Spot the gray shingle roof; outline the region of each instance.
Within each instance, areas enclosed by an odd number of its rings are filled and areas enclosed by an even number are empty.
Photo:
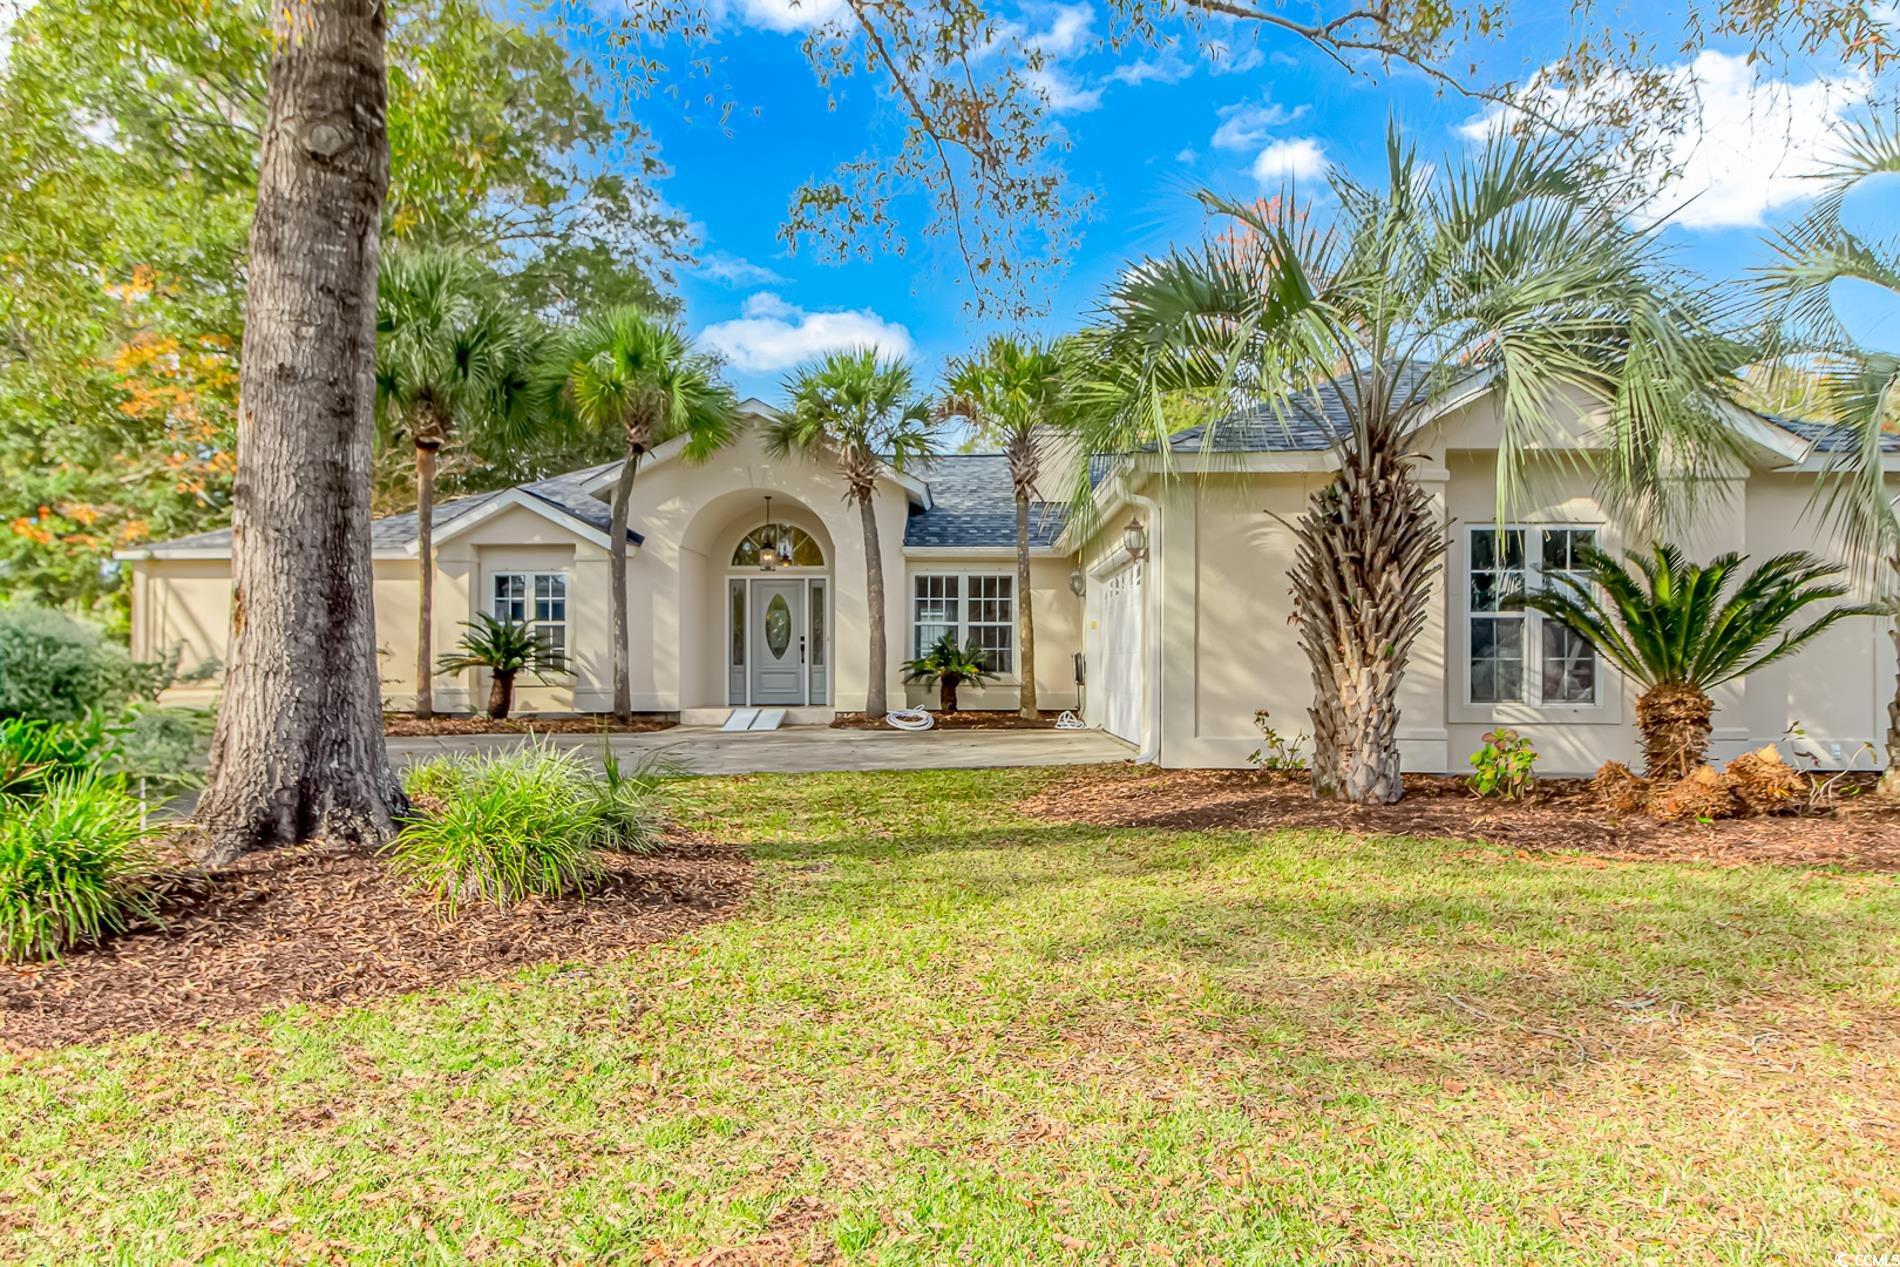
[[[1858,434],[1854,429],[1835,424],[1799,419],[1771,413],[1761,413],[1763,418],[1800,438],[1813,444],[1816,451],[1822,453],[1833,453],[1851,450],[1859,443]],[[1883,431],[1878,441],[1882,453],[1900,453],[1900,433]]]
[[[908,547],[957,548],[1014,548],[1015,538],[1014,495],[1007,458],[999,454],[946,455],[915,467],[913,472],[929,485],[931,506],[927,511],[912,507],[903,542]],[[1030,540],[1032,547],[1052,546],[1066,519],[1066,506],[1041,501],[1030,504]]]
[[[520,486],[521,490],[555,507],[606,534],[611,526],[611,505],[586,491],[583,483],[607,468],[595,467]],[[628,530],[629,540],[636,544],[644,543],[644,535],[630,526]]]
[[[517,486],[522,491],[605,533],[610,528],[611,507],[586,492],[579,481],[598,473],[599,467]],[[371,525],[371,549],[378,552],[406,549],[417,539],[417,514],[413,511],[375,518]],[[457,519],[503,494],[501,490],[459,497],[435,504],[431,521],[438,534]],[[229,527],[153,544],[157,549],[228,549],[233,538]],[[629,540],[638,545],[645,539],[638,531],[629,527]]]
[[[1327,449],[1351,431],[1351,417],[1346,405],[1356,398],[1352,382],[1338,379],[1339,391],[1330,386],[1296,393],[1277,403],[1267,402],[1245,403],[1218,421],[1177,432],[1170,440],[1170,447],[1175,453],[1202,452],[1242,453],[1255,452],[1307,452]],[[1423,393],[1434,367],[1425,362],[1409,362],[1398,370],[1400,394]]]

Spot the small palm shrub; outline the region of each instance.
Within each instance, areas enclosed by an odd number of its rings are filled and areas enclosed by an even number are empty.
[[[154,915],[149,885],[140,877],[150,862],[139,803],[126,793],[120,781],[90,772],[57,776],[31,799],[0,797],[0,958],[17,961],[53,958],[71,946],[97,941]]]
[[[1552,573],[1548,589],[1516,600],[1568,625],[1641,688],[1636,714],[1649,778],[1674,783],[1701,766],[1709,741],[1713,705],[1708,693],[1728,681],[1792,655],[1839,621],[1858,615],[1879,614],[1880,608],[1867,605],[1835,605],[1796,629],[1794,619],[1809,606],[1844,598],[1848,591],[1838,580],[1844,569],[1805,552],[1782,553],[1742,576],[1743,555],[1727,552],[1705,565],[1690,564],[1675,546],[1656,545],[1650,553],[1630,552],[1627,567],[1600,550],[1584,550],[1579,574]]]
[[[941,712],[956,713],[958,704],[957,689],[965,683],[979,685],[995,676],[989,669],[985,652],[973,641],[959,649],[952,634],[946,632],[921,656],[906,662],[906,681],[938,685]]]
[[[505,719],[511,710],[516,679],[524,671],[544,683],[551,677],[570,673],[563,651],[547,642],[525,623],[502,620],[482,612],[476,622],[462,622],[468,631],[461,639],[459,651],[440,657],[437,673],[447,675],[484,668],[492,675],[487,715],[496,720]]]
[[[1534,770],[1537,754],[1530,740],[1511,728],[1499,727],[1482,735],[1481,747],[1468,758],[1474,772],[1467,778],[1468,786],[1479,796],[1518,800],[1529,794],[1534,783]]]

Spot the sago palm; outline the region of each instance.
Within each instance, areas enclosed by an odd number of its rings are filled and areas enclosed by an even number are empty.
[[[951,362],[946,374],[943,414],[970,420],[980,438],[1001,448],[1008,462],[1014,494],[1017,567],[1019,708],[1024,719],[1038,716],[1035,676],[1035,647],[1030,568],[1030,511],[1036,497],[1047,447],[1063,423],[1066,400],[1064,361],[1057,347],[1002,336],[993,337],[980,355]]]
[[[683,435],[687,460],[703,460],[732,440],[738,425],[737,401],[710,358],[698,352],[676,325],[633,307],[615,307],[594,315],[553,339],[538,374],[538,394],[552,412],[585,430],[621,435],[626,449],[612,493],[610,539],[610,627],[614,714],[624,720],[632,713],[627,589],[629,506],[640,460],[656,446]]]
[[[445,675],[477,669],[487,670],[492,675],[487,715],[496,720],[505,720],[511,711],[516,680],[524,671],[545,683],[550,677],[570,673],[564,652],[537,634],[526,622],[504,621],[487,613],[478,613],[476,622],[462,622],[467,630],[457,651],[441,657],[437,671]]]
[[[1676,547],[1659,545],[1647,553],[1628,552],[1628,567],[1596,548],[1582,549],[1576,573],[1547,573],[1547,589],[1515,600],[1569,626],[1641,688],[1636,710],[1648,774],[1656,779],[1679,780],[1702,762],[1711,735],[1712,690],[1729,681],[1790,656],[1839,621],[1880,610],[1865,606],[1835,606],[1795,629],[1794,618],[1811,605],[1838,600],[1849,592],[1838,580],[1845,570],[1805,552],[1782,553],[1743,575],[1744,556],[1728,552],[1701,566],[1688,561]]]
[[[915,394],[911,367],[899,358],[883,358],[870,349],[835,352],[795,372],[786,384],[787,407],[768,428],[765,439],[774,456],[798,453],[835,460],[845,485],[847,499],[858,507],[865,547],[869,617],[869,673],[865,710],[868,716],[879,717],[888,709],[886,601],[880,539],[874,504],[875,481],[885,468],[901,471],[936,454],[938,425],[925,402]]]
[[[1824,516],[1840,533],[1851,554],[1863,558],[1886,556],[1890,582],[1900,588],[1900,526],[1890,482],[1893,435],[1900,425],[1900,353],[1863,346],[1842,323],[1833,301],[1838,282],[1860,282],[1900,302],[1900,233],[1858,233],[1847,224],[1846,203],[1852,190],[1879,176],[1900,173],[1900,111],[1852,122],[1842,130],[1841,147],[1829,169],[1820,175],[1821,195],[1803,217],[1770,238],[1779,258],[1763,271],[1763,292],[1772,353],[1765,367],[1772,390],[1794,378],[1803,389],[1803,409],[1842,429],[1846,442],[1828,447],[1817,501]],[[1886,773],[1880,785],[1883,795],[1900,796],[1900,679],[1887,706]],[[1900,594],[1889,593],[1890,637],[1900,660]]]
[[[946,632],[920,656],[905,662],[906,681],[938,686],[940,710],[946,714],[958,712],[958,690],[966,683],[980,686],[994,675],[988,667],[987,653],[972,640],[960,648],[953,633]]]
[[[1203,245],[1133,265],[1111,290],[1082,360],[1097,371],[1077,392],[1089,451],[1152,456],[1166,474],[1183,419],[1209,420],[1201,440],[1210,463],[1218,458],[1221,417],[1236,407],[1326,435],[1339,474],[1311,497],[1296,527],[1292,612],[1313,679],[1313,795],[1365,803],[1393,802],[1402,794],[1397,736],[1399,687],[1445,546],[1442,514],[1416,476],[1413,459],[1427,422],[1457,393],[1489,383],[1502,421],[1497,502],[1503,511],[1517,494],[1524,451],[1554,430],[1562,397],[1576,389],[1605,402],[1597,440],[1604,501],[1634,519],[1660,516],[1660,491],[1695,486],[1692,477],[1734,448],[1707,386],[1723,377],[1725,346],[1661,280],[1652,239],[1629,229],[1574,148],[1500,136],[1443,170],[1421,162],[1393,131],[1383,188],[1332,175],[1333,210],[1283,197],[1245,204],[1204,196],[1226,224]],[[1078,514],[1092,506],[1087,487],[1077,490]]]
[[[520,406],[520,361],[528,344],[526,326],[504,310],[492,272],[465,254],[451,250],[393,249],[384,259],[378,278],[376,384],[380,436],[385,443],[409,443],[414,449],[419,571],[415,715],[432,716],[433,526],[434,491],[439,453],[459,436],[494,425]]]

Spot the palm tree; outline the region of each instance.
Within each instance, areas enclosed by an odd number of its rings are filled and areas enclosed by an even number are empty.
[[[1628,568],[1600,550],[1584,548],[1576,573],[1549,573],[1549,589],[1514,599],[1570,626],[1641,688],[1636,710],[1649,777],[1669,781],[1679,780],[1702,763],[1709,740],[1713,707],[1709,693],[1722,684],[1793,654],[1831,626],[1851,616],[1880,613],[1875,606],[1836,606],[1795,631],[1788,628],[1796,615],[1808,606],[1845,597],[1848,587],[1834,582],[1846,569],[1799,551],[1775,556],[1750,572],[1728,593],[1746,558],[1729,552],[1702,566],[1688,562],[1676,547],[1657,545],[1649,553],[1629,552]]]
[[[379,275],[376,314],[376,398],[384,443],[407,441],[414,446],[419,579],[415,716],[432,716],[433,523],[434,493],[439,452],[460,433],[492,425],[519,404],[519,368],[527,337],[525,326],[502,308],[493,272],[462,252],[434,249],[396,249],[384,258]]]
[[[1851,554],[1860,559],[1885,554],[1893,583],[1900,586],[1900,527],[1885,465],[1900,418],[1900,354],[1861,346],[1842,324],[1832,300],[1837,282],[1858,281],[1900,301],[1900,240],[1858,234],[1847,225],[1843,210],[1849,192],[1878,175],[1900,172],[1900,110],[1887,117],[1874,116],[1846,125],[1835,164],[1821,176],[1823,192],[1805,216],[1770,240],[1780,258],[1763,272],[1763,290],[1772,351],[1765,367],[1770,389],[1798,379],[1806,408],[1842,429],[1849,442],[1830,446],[1818,494],[1824,517],[1838,528]],[[1900,798],[1900,680],[1887,707],[1886,771],[1880,783],[1881,795]],[[1890,636],[1900,661],[1900,593],[1889,596]]]
[[[511,711],[516,678],[525,671],[545,683],[550,676],[570,673],[563,651],[541,637],[525,622],[506,621],[485,613],[478,613],[477,622],[462,622],[468,631],[462,638],[457,652],[442,656],[437,670],[445,675],[486,668],[492,676],[487,714],[493,720],[505,720]]]
[[[1057,348],[999,335],[991,339],[981,356],[951,362],[946,374],[943,414],[971,420],[981,438],[1000,446],[1007,458],[1014,492],[1017,566],[1019,703],[1021,716],[1032,720],[1038,716],[1035,676],[1035,649],[1030,570],[1030,506],[1036,498],[1047,439],[1061,423],[1066,379],[1063,360]]]
[[[988,667],[987,653],[973,640],[959,648],[954,633],[946,632],[920,656],[905,662],[906,681],[939,686],[940,711],[950,715],[958,711],[958,689],[967,682],[980,686],[994,675]]]
[[[630,500],[640,460],[656,446],[683,435],[688,460],[704,460],[731,440],[738,427],[737,400],[710,358],[697,352],[676,325],[626,305],[600,311],[554,339],[537,375],[537,394],[555,414],[589,431],[622,434],[626,450],[612,493],[610,538],[613,710],[622,721],[631,716],[627,576],[627,544]]]
[[[1550,428],[1560,394],[1581,389],[1608,403],[1600,433],[1602,500],[1625,517],[1645,524],[1663,517],[1665,489],[1688,489],[1735,445],[1707,388],[1723,379],[1730,351],[1693,307],[1660,282],[1653,237],[1628,229],[1588,164],[1566,143],[1496,136],[1447,171],[1424,163],[1391,131],[1385,188],[1367,187],[1336,171],[1329,179],[1336,209],[1329,217],[1288,195],[1246,205],[1204,194],[1228,228],[1201,246],[1131,266],[1112,289],[1080,359],[1096,373],[1076,390],[1086,451],[1151,455],[1165,474],[1173,463],[1171,441],[1183,418],[1210,418],[1201,442],[1211,462],[1221,448],[1219,418],[1236,406],[1325,437],[1339,475],[1313,495],[1295,527],[1294,618],[1313,678],[1313,795],[1365,803],[1389,803],[1401,796],[1397,693],[1445,545],[1441,514],[1418,480],[1411,460],[1426,423],[1456,392],[1491,383],[1503,426],[1497,486],[1500,519],[1518,492],[1525,449]],[[1085,486],[1075,498],[1078,516],[1093,510]]]
[[[888,709],[886,603],[881,548],[873,498],[876,477],[887,467],[899,472],[937,453],[937,423],[924,403],[914,395],[912,369],[899,358],[881,359],[874,348],[830,353],[820,362],[801,368],[787,381],[788,407],[765,432],[768,450],[776,456],[798,453],[829,456],[836,461],[846,486],[846,498],[859,508],[865,545],[869,615],[869,675],[866,715],[880,717]]]

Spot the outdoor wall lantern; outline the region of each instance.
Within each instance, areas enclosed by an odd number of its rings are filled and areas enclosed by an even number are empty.
[[[1086,590],[1086,573],[1078,566],[1070,572],[1068,579],[1069,587],[1074,595],[1079,598],[1084,597]]]
[[[1123,546],[1132,559],[1141,560],[1148,556],[1148,535],[1144,524],[1139,521],[1133,521],[1125,528],[1123,534]]]

